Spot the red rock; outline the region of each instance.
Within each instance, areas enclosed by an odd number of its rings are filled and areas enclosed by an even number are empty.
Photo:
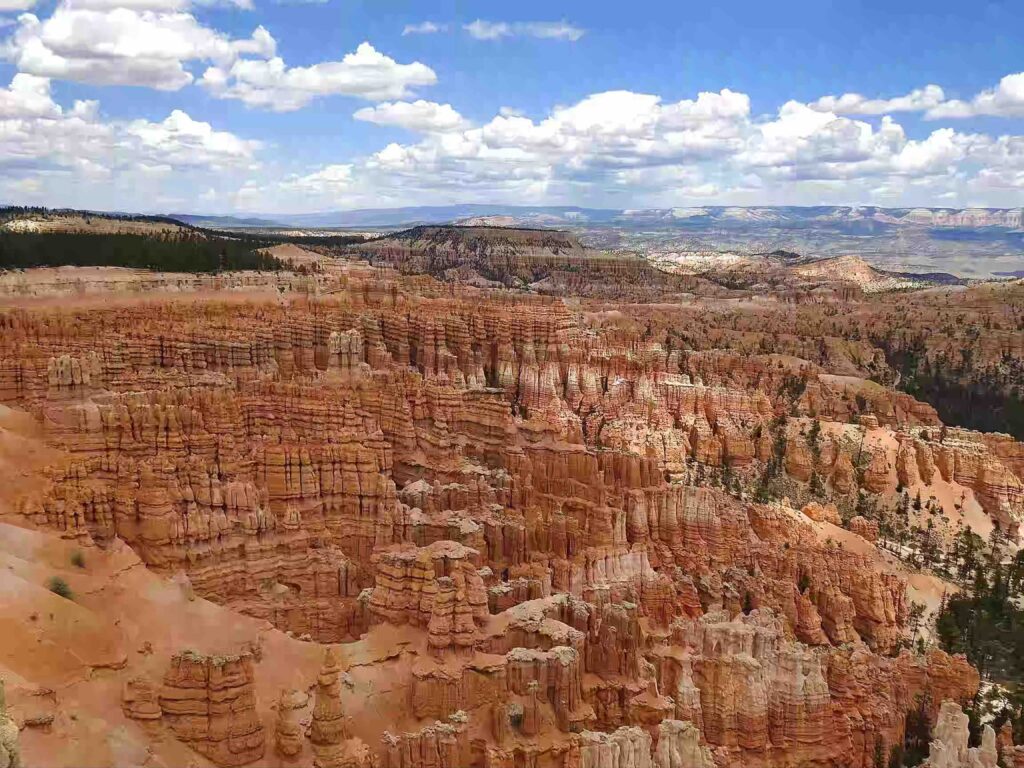
[[[259,760],[264,754],[264,729],[257,716],[253,686],[254,682],[253,658],[247,653],[235,656],[201,656],[187,651],[172,658],[158,699],[164,720],[174,735],[220,766],[240,766]]]

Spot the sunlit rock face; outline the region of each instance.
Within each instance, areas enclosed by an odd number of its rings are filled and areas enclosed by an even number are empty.
[[[923,764],[929,768],[996,768],[999,759],[996,743],[996,734],[991,726],[986,725],[983,731],[981,743],[979,747],[968,747],[968,717],[955,702],[947,701],[942,704],[934,730],[928,758]]]
[[[907,713],[927,691],[938,738],[931,766],[988,766],[989,750],[964,752],[947,700],[963,701],[977,690],[978,674],[961,658],[909,649],[907,573],[878,553],[878,522],[853,510],[859,496],[893,498],[896,486],[968,499],[978,517],[1013,535],[1021,517],[1024,453],[1010,437],[943,427],[932,407],[855,375],[876,356],[867,340],[820,350],[812,331],[780,336],[778,353],[762,351],[742,319],[717,320],[658,301],[631,305],[590,290],[570,300],[403,275],[378,264],[425,272],[419,244],[389,244],[376,266],[338,261],[315,277],[316,291],[151,295],[144,301],[42,303],[0,312],[0,399],[35,424],[34,442],[50,451],[4,508],[2,523],[33,529],[52,546],[86,551],[85,583],[67,626],[107,628],[115,659],[80,675],[83,711],[124,730],[126,743],[171,765],[194,753],[217,765],[283,765],[358,768],[679,768],[871,765],[876,746],[902,743]],[[532,242],[526,235],[480,250],[478,271],[507,255],[500,283],[585,256],[576,242]],[[32,765],[73,765],[45,733],[4,734],[3,749]],[[624,281],[630,296],[678,291],[633,263],[593,267]],[[769,468],[793,496],[758,502],[758,489]],[[438,242],[438,271],[452,270],[469,245]],[[69,719],[57,717],[52,738],[86,738]],[[765,313],[761,332],[780,334],[785,318]],[[572,295],[572,270],[561,270],[561,292]],[[791,329],[818,329],[801,314]],[[108,744],[99,764],[119,764]],[[16,713],[29,695],[20,677]]]

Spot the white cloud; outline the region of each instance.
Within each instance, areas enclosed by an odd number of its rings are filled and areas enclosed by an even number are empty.
[[[36,0],[0,0],[0,13],[7,12],[14,12],[27,10],[35,5]]]
[[[277,57],[268,60],[238,59],[229,67],[214,66],[207,69],[199,83],[217,98],[239,99],[249,106],[284,112],[299,109],[317,97],[337,94],[364,98],[370,100],[399,99],[406,97],[414,88],[436,84],[437,76],[431,68],[421,63],[401,64],[379,52],[366,41],[340,61],[324,62],[307,67],[287,67],[282,59]]]
[[[669,103],[656,95],[624,91],[602,92],[554,109],[543,119],[531,119],[507,107],[481,126],[455,125],[460,118],[453,108],[428,102],[388,103],[358,111],[356,118],[423,131],[424,136],[414,143],[392,143],[365,158],[347,161],[340,172],[332,166],[260,187],[258,199],[265,210],[277,194],[306,208],[375,206],[479,199],[500,202],[546,202],[634,206],[716,201],[745,204],[871,201],[900,204],[955,200],[973,190],[991,200],[1009,200],[1024,171],[1024,137],[993,138],[944,127],[914,139],[889,115],[876,120],[850,118],[794,101],[785,103],[771,118],[751,118],[748,95],[725,89]]]
[[[284,179],[261,183],[255,180],[246,181],[232,196],[234,208],[243,210],[302,209],[300,210],[344,206],[354,199],[351,194],[355,185],[354,168],[353,164],[332,164],[308,174],[293,174]],[[386,194],[376,200],[386,199]]]
[[[376,124],[402,127],[407,129],[426,133],[451,131],[466,127],[466,120],[448,104],[440,104],[423,100],[412,102],[385,102],[372,107],[361,108],[352,115],[359,120]]]
[[[288,191],[292,191],[319,196],[327,194],[338,194],[350,187],[353,181],[353,166],[349,164],[336,164],[327,166],[316,172],[307,175],[291,177],[282,183],[282,188]]]
[[[941,87],[931,84],[920,89],[916,89],[905,95],[888,99],[870,99],[858,93],[847,93],[838,97],[830,95],[822,97],[809,105],[815,111],[831,113],[838,115],[880,115],[898,112],[910,112],[923,111],[934,108],[944,101],[945,95]]]
[[[121,8],[139,11],[172,12],[188,11],[193,6],[207,7],[216,6],[231,6],[244,10],[253,10],[254,6],[252,0],[64,0],[64,5],[75,10],[87,10],[108,11]]]
[[[858,115],[865,116],[889,114],[900,112],[925,112],[925,118],[931,120],[965,118],[981,116],[1024,117],[1024,72],[1004,76],[996,87],[984,90],[969,100],[947,99],[944,90],[938,85],[928,85],[904,95],[889,99],[870,99],[858,93],[847,93],[840,96],[824,96],[807,106],[817,111],[837,115]]]
[[[511,24],[504,22],[491,22],[478,19],[468,24],[464,25],[464,29],[474,38],[480,40],[494,40],[513,35]]]
[[[749,124],[749,99],[743,94],[727,90],[701,94],[695,99],[664,104],[656,95],[617,91],[595,94],[572,105],[556,108],[545,118],[536,122],[507,109],[481,127],[454,126],[459,117],[453,108],[428,103],[386,104],[357,112],[359,118],[413,127],[428,134],[419,142],[408,144],[393,143],[363,159],[347,164],[341,174],[327,167],[324,176],[315,173],[249,188],[242,197],[249,210],[257,210],[282,199],[294,201],[294,205],[312,209],[328,206],[365,206],[473,198],[500,201],[571,199],[612,189],[627,192],[672,184],[677,192],[706,199],[720,187],[700,164],[714,159],[724,161],[744,147],[743,128]]]
[[[994,190],[999,191],[1005,190],[1015,192],[1019,195],[1024,189],[1024,170],[1019,170],[1000,168],[985,168],[979,171],[977,175],[970,183],[971,188],[978,191]]]
[[[38,195],[43,203],[75,204],[77,193],[91,206],[90,194],[122,195],[111,207],[136,207],[143,188],[146,200],[197,199],[205,189],[248,210],[304,210],[477,200],[639,206],[718,202],[734,204],[861,202],[917,205],[936,201],[1018,205],[1024,186],[1024,137],[965,133],[948,126],[910,136],[892,115],[903,112],[1012,115],[1024,101],[1024,75],[1012,75],[968,102],[947,101],[939,86],[928,86],[891,99],[870,99],[855,93],[824,97],[810,104],[789,101],[770,117],[753,117],[748,95],[727,89],[677,101],[626,90],[599,92],[534,117],[508,106],[481,124],[470,123],[452,105],[414,98],[411,93],[438,80],[433,70],[421,62],[399,63],[366,42],[340,60],[290,68],[275,53],[275,40],[261,26],[247,39],[236,39],[201,24],[178,0],[119,0],[133,7],[106,8],[107,0],[63,0],[48,20],[24,13],[3,51],[22,69],[0,93],[0,194]],[[319,168],[296,169],[285,155],[261,171],[260,143],[224,132],[177,109],[161,121],[104,119],[95,101],[59,105],[51,95],[50,76],[94,82],[121,82],[173,90],[190,82],[197,62],[209,62],[199,83],[212,95],[282,112],[303,107],[315,98],[337,94],[378,102],[355,111],[354,119],[416,132],[419,137],[389,144],[364,157],[336,157]],[[477,32],[500,36],[529,34],[521,24],[490,22],[508,27]]]
[[[589,167],[623,167],[664,164],[679,160],[724,155],[739,148],[739,127],[746,123],[749,115],[749,98],[726,89],[718,93],[701,93],[697,99],[663,105],[659,96],[625,91],[611,91],[592,95],[571,106],[556,108],[549,117],[537,123],[521,116],[498,115],[480,129],[464,133],[466,143],[479,145],[481,155],[522,152],[526,163],[533,163],[539,160],[578,169]]]
[[[49,80],[26,74],[20,73],[14,76],[8,88],[0,91],[0,119],[31,119],[48,117],[53,118],[60,117],[61,108],[51,100]]]
[[[237,164],[250,165],[256,151],[262,144],[257,141],[242,139],[229,132],[217,131],[209,123],[193,120],[187,113],[175,109],[163,122],[155,123],[144,120],[135,120],[118,126],[126,137],[132,139],[138,154],[152,165],[166,164],[178,168],[194,168],[223,167]]]
[[[959,100],[950,100],[931,108],[925,115],[926,119],[960,118],[979,116],[1024,117],[1024,72],[1004,76],[995,88],[984,90],[968,102]]]
[[[909,140],[902,127],[886,115],[876,127],[867,122],[837,116],[791,101],[782,106],[776,119],[756,125],[748,140],[747,148],[735,158],[736,164],[774,180],[827,181],[902,176],[913,178],[952,173],[958,163],[967,158],[977,144],[977,137],[958,133],[950,128],[938,129],[922,140]]]
[[[75,7],[65,2],[44,22],[32,14],[23,14],[11,39],[0,45],[0,53],[12,61],[20,71],[40,76],[104,85],[138,85],[163,90],[177,90],[192,82],[193,76],[185,67],[192,61],[213,61],[226,66],[242,55],[273,56],[276,46],[274,39],[263,27],[258,27],[249,39],[232,39],[199,23],[192,14],[119,7],[103,10]]]
[[[432,21],[425,21],[420,23],[405,25],[402,32],[403,36],[418,34],[434,34],[447,31],[449,26],[448,24],[437,23]]]
[[[15,76],[7,89],[0,89],[0,175],[9,194],[41,195],[46,204],[76,204],[97,207],[104,195],[113,194],[123,184],[122,197],[110,205],[139,208],[139,191],[153,184],[179,184],[190,190],[189,178],[251,172],[258,168],[256,154],[263,145],[214,128],[177,109],[161,122],[102,120],[97,102],[77,101],[68,109],[52,100],[49,80],[22,73]]]
[[[526,36],[545,39],[577,41],[585,34],[585,30],[563,21],[559,22],[545,22],[541,21],[525,22],[495,22],[478,19],[462,27],[474,38],[480,40],[497,40],[505,37],[520,36]]]
[[[543,39],[578,41],[586,32],[580,28],[563,21],[564,22],[525,22],[514,27],[518,33]]]

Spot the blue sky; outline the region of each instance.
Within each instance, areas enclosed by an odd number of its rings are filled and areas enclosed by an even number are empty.
[[[0,0],[0,202],[154,211],[288,212],[460,202],[548,203],[631,207],[739,204],[1022,205],[1024,193],[1024,20],[1013,2],[733,2],[544,3],[248,0]]]

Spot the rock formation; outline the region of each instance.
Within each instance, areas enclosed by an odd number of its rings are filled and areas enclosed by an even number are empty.
[[[248,653],[232,656],[203,656],[186,651],[172,658],[159,697],[159,703],[164,719],[173,733],[219,766],[240,766],[259,760],[264,755],[264,729],[257,715],[254,691],[253,657]]]
[[[61,572],[84,597],[66,611],[131,611],[119,598],[144,576],[167,586],[165,639],[125,628],[123,638],[157,645],[110,666],[117,724],[171,765],[191,748],[218,765],[292,765],[298,768],[696,768],[870,766],[876,743],[899,744],[915,699],[964,701],[978,690],[978,675],[961,657],[909,648],[908,569],[878,550],[888,534],[881,511],[921,493],[923,509],[905,514],[988,523],[1013,537],[1024,514],[1024,450],[1013,438],[945,426],[932,406],[876,382],[893,380],[884,349],[853,329],[849,315],[880,334],[897,310],[886,298],[830,292],[837,315],[799,292],[748,309],[731,290],[619,260],[594,261],[570,235],[424,229],[361,247],[358,262],[323,256],[313,292],[236,296],[232,284],[205,294],[151,295],[143,302],[40,303],[0,311],[0,403],[24,412],[48,454],[2,516],[108,565],[110,606],[95,606],[91,567]],[[952,714],[943,707],[932,766],[946,768],[990,756],[959,750]],[[251,628],[242,653],[232,623]],[[704,290],[700,303],[679,299],[683,289]],[[65,622],[83,632],[89,622],[77,613]],[[9,560],[23,570],[25,547]]]
[[[4,681],[0,678],[0,768],[19,768],[22,764],[18,741],[19,729],[16,723],[8,716]]]
[[[340,698],[340,668],[334,651],[329,647],[325,652],[323,665],[317,679],[310,732],[314,768],[369,768],[371,755],[362,741],[350,737]]]
[[[277,720],[275,731],[275,747],[277,754],[286,759],[296,757],[303,751],[304,735],[304,728],[299,719],[299,714],[308,704],[308,696],[301,691],[293,690],[282,691],[278,701]]]
[[[929,768],[996,768],[998,761],[995,733],[991,726],[986,725],[983,730],[982,741],[979,747],[968,747],[968,717],[956,702],[946,701],[942,704],[934,730],[928,758],[923,765]]]

